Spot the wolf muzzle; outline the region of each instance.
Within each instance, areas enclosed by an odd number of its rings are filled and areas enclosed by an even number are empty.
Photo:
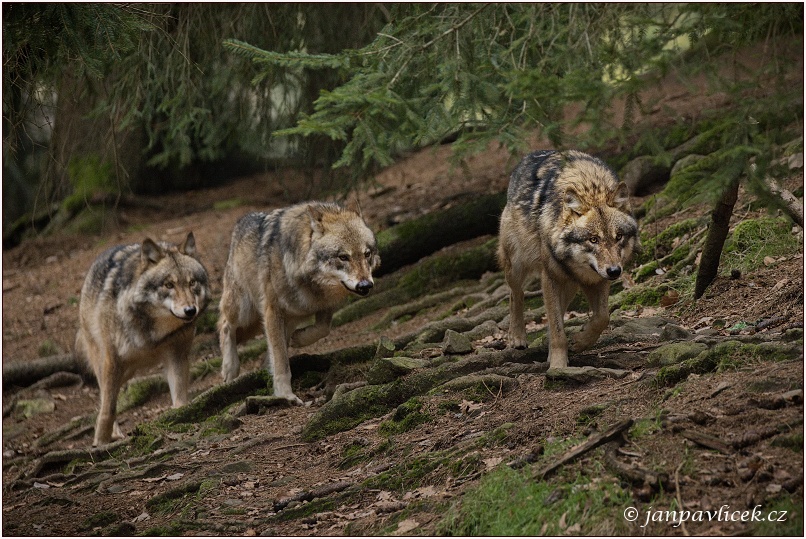
[[[613,280],[617,279],[621,274],[623,269],[619,266],[611,266],[606,268],[606,274],[607,272],[608,279]]]
[[[371,281],[367,280],[362,280],[357,283],[355,287],[354,292],[361,296],[367,296],[370,292],[374,285]]]

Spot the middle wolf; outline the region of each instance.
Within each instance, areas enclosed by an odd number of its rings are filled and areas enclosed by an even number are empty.
[[[592,346],[609,323],[608,300],[610,282],[620,277],[624,265],[638,246],[637,223],[631,214],[627,187],[604,162],[585,153],[571,150],[566,152],[550,151],[536,151],[526,156],[511,174],[507,200],[500,223],[499,260],[510,288],[510,345],[515,348],[526,348],[523,284],[528,276],[539,271],[548,325],[549,347],[549,363],[551,367],[567,367],[568,344],[563,325],[564,313],[579,288],[585,293],[592,311],[591,318],[582,332],[573,337],[572,350],[579,352]]]
[[[267,213],[257,212],[248,214],[237,222],[233,232],[229,255],[223,278],[223,290],[220,305],[219,334],[223,358],[222,375],[226,383],[238,376],[240,367],[236,346],[238,342],[257,336],[264,327],[268,347],[264,366],[273,376],[274,394],[297,404],[303,403],[292,391],[288,346],[302,347],[313,343],[329,333],[333,313],[353,293],[366,297],[373,286],[372,271],[380,265],[375,237],[364,221],[358,210],[324,202],[307,202]],[[315,323],[301,329],[296,329],[314,315]]]

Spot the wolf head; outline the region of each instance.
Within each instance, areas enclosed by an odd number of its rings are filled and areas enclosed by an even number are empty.
[[[309,204],[307,210],[312,231],[310,252],[317,258],[317,280],[326,286],[338,282],[351,292],[364,296],[369,294],[374,285],[372,271],[380,266],[380,259],[374,234],[365,223],[357,207],[342,208],[336,205],[324,204]]]
[[[593,272],[603,279],[614,280],[621,276],[624,264],[631,258],[633,251],[640,247],[637,234],[638,230],[637,224],[630,211],[628,188],[624,182],[616,183],[596,183],[602,188],[591,191],[589,183],[583,188],[571,185],[566,189],[564,203],[568,225],[560,236],[565,252],[565,258],[573,260],[578,271],[594,278]]]
[[[194,234],[190,232],[182,245],[178,247],[166,244],[159,244],[146,238],[141,245],[141,273],[137,284],[138,290],[137,297],[140,302],[151,306],[152,313],[156,318],[171,316],[186,323],[192,322],[206,307],[210,298],[210,292],[207,271],[195,257],[196,250]]]

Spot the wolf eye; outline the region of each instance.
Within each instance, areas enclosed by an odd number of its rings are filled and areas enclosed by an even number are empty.
[[[623,238],[623,234],[619,233],[617,235],[616,233],[615,239],[618,243]]]
[[[192,287],[194,287],[196,285],[197,281],[195,279],[191,279],[189,282],[189,286]]]
[[[165,288],[169,289],[173,289],[174,287],[174,283],[170,281],[166,281],[164,284]]]
[[[364,253],[364,257],[367,259],[369,259],[370,258],[372,254],[370,250],[368,248]]]
[[[593,235],[589,237],[589,241],[594,244],[596,244],[600,241],[599,240],[598,236]]]
[[[340,254],[339,256],[338,254],[338,259],[344,262],[348,262],[350,260],[350,256],[347,254]]]

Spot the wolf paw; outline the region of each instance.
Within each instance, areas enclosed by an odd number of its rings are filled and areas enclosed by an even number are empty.
[[[516,349],[526,349],[528,346],[528,344],[525,337],[518,337],[510,335],[508,341],[509,339],[509,344],[511,348]]]
[[[276,396],[286,399],[289,403],[293,405],[303,406],[306,404],[294,394],[292,393],[282,394],[276,394]]]

